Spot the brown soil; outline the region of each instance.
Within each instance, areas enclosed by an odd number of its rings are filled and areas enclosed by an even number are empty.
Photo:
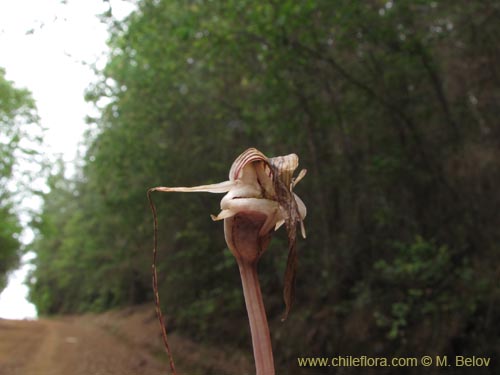
[[[149,305],[97,315],[89,315],[30,321],[0,320],[0,375],[6,375],[119,375],[153,375],[170,374],[153,308]],[[179,375],[216,374],[252,374],[253,367],[248,357],[240,353],[227,354],[221,350],[199,344],[173,333],[169,339]]]

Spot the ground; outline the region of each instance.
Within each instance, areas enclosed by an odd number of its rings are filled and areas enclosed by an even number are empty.
[[[35,321],[7,320],[0,320],[0,374],[11,375],[119,375],[169,375],[168,363],[162,348],[158,324],[152,306],[143,306],[97,315],[90,315],[45,319]],[[252,365],[248,357],[239,352],[228,355],[224,351],[200,344],[174,333],[169,336],[169,341],[176,363],[178,375],[217,374],[252,374]]]

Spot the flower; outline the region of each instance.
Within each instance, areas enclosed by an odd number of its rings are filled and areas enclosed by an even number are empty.
[[[195,192],[226,193],[220,204],[221,210],[218,215],[210,215],[214,221],[225,220],[225,238],[228,246],[237,259],[243,258],[247,261],[257,261],[265,250],[269,242],[270,235],[284,224],[288,233],[289,251],[285,280],[284,297],[286,306],[285,319],[291,306],[294,292],[296,264],[296,225],[300,224],[302,237],[306,237],[303,221],[307,212],[305,204],[292,190],[305,175],[307,170],[302,169],[296,178],[292,176],[298,166],[298,156],[294,154],[269,158],[255,148],[249,148],[236,158],[230,169],[228,181],[213,184],[190,187],[156,187],[150,191],[175,192]],[[245,234],[242,230],[235,232],[235,223],[244,228]],[[250,239],[257,242],[257,247],[250,243]],[[241,221],[246,218],[245,222]]]
[[[300,223],[302,236],[306,237],[303,221],[306,215],[306,205],[292,190],[307,172],[303,168],[295,179],[293,174],[298,166],[298,156],[294,154],[272,158],[268,158],[255,148],[249,148],[234,161],[229,171],[229,180],[221,183],[191,187],[157,187],[148,190],[148,197],[154,217],[153,286],[158,319],[162,328],[162,335],[170,363],[171,370],[175,374],[175,368],[168,344],[166,330],[163,323],[158,290],[156,267],[157,241],[157,229],[156,210],[151,199],[151,191],[172,192],[197,192],[226,193],[220,203],[221,211],[217,216],[211,215],[213,221],[224,220],[224,230],[226,243],[238,262],[252,338],[257,375],[274,375],[274,364],[270,334],[257,275],[257,262],[267,247],[272,233],[284,224],[288,233],[289,249],[284,286],[285,313],[283,320],[287,317],[293,300],[297,259],[296,246],[296,226]]]
[[[229,172],[229,180],[221,183],[191,187],[158,187],[153,190],[168,192],[195,192],[228,193],[221,199],[221,211],[217,216],[211,215],[214,221],[226,219],[245,212],[257,212],[266,215],[266,220],[259,233],[263,237],[273,229],[276,230],[287,222],[287,228],[300,222],[302,237],[306,237],[303,221],[307,212],[305,204],[293,191],[294,186],[306,175],[306,169],[301,170],[297,178],[291,177],[298,165],[298,156],[294,154],[272,158],[268,158],[255,148],[249,148],[234,161]]]

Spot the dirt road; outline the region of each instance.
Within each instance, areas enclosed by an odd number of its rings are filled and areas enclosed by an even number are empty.
[[[154,309],[149,305],[129,308],[96,315],[87,315],[30,321],[0,320],[0,375],[155,375],[169,375],[167,362]],[[209,374],[226,375],[247,375],[253,373],[253,364],[248,356],[233,350],[226,350],[196,343],[174,331],[169,337],[179,375],[205,375]]]
[[[69,374],[82,375],[123,375],[128,374],[155,375],[166,374],[166,366],[154,358],[146,351],[139,348],[130,346],[111,334],[89,322],[69,318],[67,319],[31,321],[14,321],[0,320],[0,374],[11,375],[65,375]]]

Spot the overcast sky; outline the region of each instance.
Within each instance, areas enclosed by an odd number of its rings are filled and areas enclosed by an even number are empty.
[[[110,3],[115,17],[124,18],[134,7],[129,0],[67,0],[65,5],[62,0],[0,0],[0,67],[5,68],[7,79],[14,82],[16,87],[26,88],[32,92],[43,125],[47,130],[44,139],[44,152],[53,155],[61,154],[71,172],[78,145],[85,129],[85,116],[91,112],[91,106],[85,102],[83,97],[85,88],[96,79],[89,65],[97,62],[102,66],[105,62],[107,31],[106,26],[95,16],[108,10]],[[8,286],[0,296],[0,318],[22,319],[36,317],[36,310],[26,299],[27,288],[23,283],[29,268],[25,265],[10,276]]]

